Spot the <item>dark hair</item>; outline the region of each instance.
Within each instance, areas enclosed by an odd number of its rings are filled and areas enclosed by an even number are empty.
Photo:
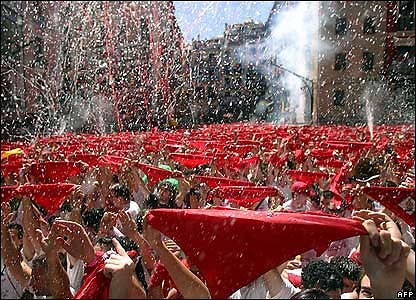
[[[166,208],[177,208],[177,206],[175,200],[176,199],[177,191],[175,187],[172,183],[168,182],[164,181],[166,182],[161,183],[157,189],[156,193],[154,193],[150,194],[146,202],[146,204],[149,209]],[[167,188],[168,189],[170,193],[170,197],[167,205],[160,204],[159,199],[159,190],[162,186]]]
[[[9,230],[13,229],[17,230],[19,239],[22,239],[23,237],[23,228],[20,224],[16,223],[12,223],[8,225],[8,228]]]
[[[321,289],[315,288],[309,288],[311,289],[306,289],[297,293],[293,295],[290,299],[330,299],[326,292]]]
[[[199,190],[200,189],[195,188],[191,188],[187,194],[185,195],[184,200],[185,206],[186,208],[190,208],[190,197],[195,195],[196,196],[200,199],[201,199],[201,194]]]
[[[358,281],[363,277],[364,273],[362,267],[348,257],[344,256],[339,256],[337,257],[333,257],[330,262],[341,275],[342,276],[349,279],[353,281]]]
[[[129,189],[126,185],[122,185],[122,184],[117,183],[110,186],[110,191],[112,191],[116,197],[121,197],[126,201],[130,201],[131,199],[131,193]]]
[[[85,226],[91,227],[96,231],[100,230],[99,229],[100,223],[105,211],[103,208],[92,208],[84,211],[82,215],[82,219]]]
[[[315,260],[307,264],[302,270],[301,276],[303,288],[307,289],[314,288],[318,287],[326,291],[341,289],[343,288],[343,278],[335,268],[334,266],[327,262],[322,260]]]
[[[138,249],[138,247],[136,243],[132,240],[129,238],[125,236],[116,237],[110,236],[102,236],[104,237],[100,237],[97,241],[97,243],[107,246],[113,247],[112,240],[114,238],[118,239],[117,240],[124,249],[125,251],[136,250]]]

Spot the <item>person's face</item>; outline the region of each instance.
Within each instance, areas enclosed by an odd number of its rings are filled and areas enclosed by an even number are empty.
[[[190,208],[192,209],[196,209],[200,207],[200,203],[199,199],[197,195],[191,195],[189,200],[190,202]]]
[[[329,298],[332,299],[341,299],[341,289],[336,289],[338,290],[331,290],[326,292]]]
[[[293,201],[293,205],[297,207],[301,207],[301,206],[305,205],[308,198],[307,194],[303,193],[294,193]]]
[[[369,299],[373,298],[373,296],[370,281],[367,275],[363,277],[361,281],[361,287],[359,295],[359,299]]]
[[[357,282],[356,282],[344,277],[343,280],[343,286],[342,293],[348,293],[353,292],[357,284]]]
[[[169,203],[169,200],[171,196],[170,192],[167,187],[163,186],[161,186],[159,190],[159,203],[166,205]]]

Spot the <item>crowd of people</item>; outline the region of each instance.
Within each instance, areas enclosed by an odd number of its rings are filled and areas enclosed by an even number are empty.
[[[414,126],[379,126],[371,133],[364,127],[328,126],[275,126],[271,124],[238,123],[204,126],[198,129],[163,132],[127,132],[108,135],[70,134],[40,138],[29,143],[1,141],[1,297],[5,299],[107,299],[136,298],[141,299],[220,298],[243,299],[350,299],[414,297],[415,277],[415,201]],[[244,233],[252,228],[254,235]],[[263,252],[265,247],[276,247]],[[279,237],[287,239],[270,241]]]

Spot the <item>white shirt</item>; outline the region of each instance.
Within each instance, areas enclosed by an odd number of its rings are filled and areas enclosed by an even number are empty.
[[[266,298],[267,299],[289,299],[295,294],[301,291],[301,289],[294,287],[292,283],[286,279],[284,278],[282,278],[283,282],[284,283],[282,288],[275,296],[271,297],[270,296],[269,291],[267,291]]]
[[[268,292],[266,286],[262,277],[260,277],[255,280],[247,285],[241,288],[234,293],[228,298],[230,299],[265,299]]]
[[[71,267],[70,265],[71,265],[69,260],[68,253],[66,254],[67,264],[67,272],[69,280],[71,292],[73,296],[78,290],[81,287],[84,273],[84,262],[81,260],[77,260],[75,264]]]
[[[7,268],[4,264],[2,257],[1,259],[1,299],[18,299],[22,296],[23,292],[23,288],[21,286],[14,278],[9,272]]]

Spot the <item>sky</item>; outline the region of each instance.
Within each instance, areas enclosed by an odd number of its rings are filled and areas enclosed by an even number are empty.
[[[190,42],[194,39],[208,39],[223,36],[225,27],[225,23],[232,24],[242,23],[251,19],[256,22],[266,22],[272,8],[274,1],[174,1],[175,13],[179,25],[184,36],[185,42]]]

